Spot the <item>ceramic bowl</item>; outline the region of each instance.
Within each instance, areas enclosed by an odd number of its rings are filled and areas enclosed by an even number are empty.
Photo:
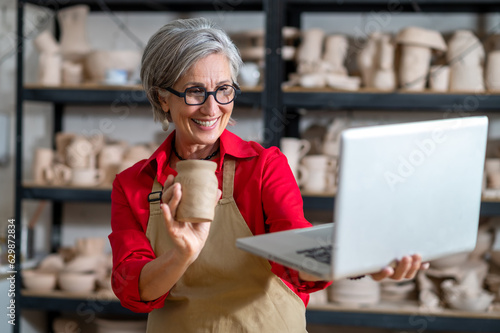
[[[94,272],[98,270],[102,265],[103,267],[103,262],[104,258],[99,256],[78,256],[68,262],[64,268],[64,272],[77,272],[81,273],[86,272]]]
[[[48,273],[55,273],[62,270],[64,267],[64,262],[63,257],[59,254],[50,254],[44,258],[40,263],[38,266],[38,271]]]
[[[90,81],[98,83],[104,83],[108,71],[113,70],[126,70],[129,76],[137,69],[140,64],[142,53],[138,51],[130,51],[126,50],[122,51],[113,51],[97,50],[89,53],[85,59],[85,71]]]
[[[23,270],[22,275],[24,287],[29,290],[38,291],[49,291],[53,290],[56,286],[56,280],[57,282],[56,273],[42,272],[35,270]]]
[[[96,333],[142,333],[146,331],[147,321],[143,320],[112,320],[99,318],[95,318],[95,323],[97,328]]]
[[[86,273],[64,272],[60,272],[58,279],[59,287],[64,291],[78,293],[85,293],[92,292],[95,288],[96,276],[92,273]]]

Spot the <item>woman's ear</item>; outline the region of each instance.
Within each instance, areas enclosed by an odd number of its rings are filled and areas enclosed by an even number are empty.
[[[158,97],[158,99],[163,111],[166,112],[170,111],[169,110],[169,107],[168,102],[166,97],[166,93],[161,90],[159,90],[157,91]]]

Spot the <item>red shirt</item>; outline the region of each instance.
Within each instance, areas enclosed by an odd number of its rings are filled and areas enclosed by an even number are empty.
[[[113,264],[112,283],[113,289],[123,306],[137,312],[149,312],[156,308],[162,308],[167,294],[153,301],[141,301],[139,294],[139,275],[144,265],[156,257],[145,234],[149,217],[149,204],[147,198],[151,191],[155,176],[162,185],[169,174],[176,175],[176,171],[170,168],[168,161],[171,150],[172,133],[148,160],[143,160],[117,175],[113,185],[112,196],[112,213],[111,222],[112,232],[109,237],[113,253]],[[298,228],[311,227],[310,223],[304,218],[302,197],[285,156],[275,147],[265,149],[256,142],[246,142],[225,129],[220,138],[220,151],[216,173],[219,183],[219,187],[222,191],[222,162],[226,154],[236,159],[236,166],[233,195],[236,203],[251,232],[255,235]],[[296,271],[272,262],[272,272],[282,279],[286,285],[302,299],[306,307],[309,299],[309,293],[326,287],[328,282],[308,282],[300,280]]]

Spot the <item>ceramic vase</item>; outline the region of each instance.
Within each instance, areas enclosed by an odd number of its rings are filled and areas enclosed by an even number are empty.
[[[337,73],[338,74],[347,75],[347,70],[344,64],[345,58],[347,53],[348,45],[348,41],[346,37],[342,35],[331,35],[325,38],[325,50],[323,55],[323,59],[329,66],[329,72]]]
[[[214,217],[214,210],[217,197],[218,181],[215,172],[217,167],[217,163],[211,161],[199,160],[182,160],[175,165],[178,173],[174,180],[175,183],[180,183],[182,190],[182,196],[177,209],[175,220],[185,222],[211,222]]]
[[[320,29],[310,29],[302,33],[302,41],[299,48],[297,53],[298,69],[298,73],[303,74],[310,73],[314,73],[318,71],[322,56],[323,48],[324,31]]]
[[[450,79],[450,91],[465,92],[482,92],[485,90],[483,73],[483,65],[485,54],[484,48],[480,41],[471,31],[463,30],[457,30],[450,40],[448,49],[447,58],[451,68]]]

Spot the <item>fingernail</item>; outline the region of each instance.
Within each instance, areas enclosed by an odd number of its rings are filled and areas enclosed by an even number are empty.
[[[421,266],[421,270],[422,269],[424,270],[429,269],[430,265],[430,263],[426,262],[427,263],[423,263]]]

